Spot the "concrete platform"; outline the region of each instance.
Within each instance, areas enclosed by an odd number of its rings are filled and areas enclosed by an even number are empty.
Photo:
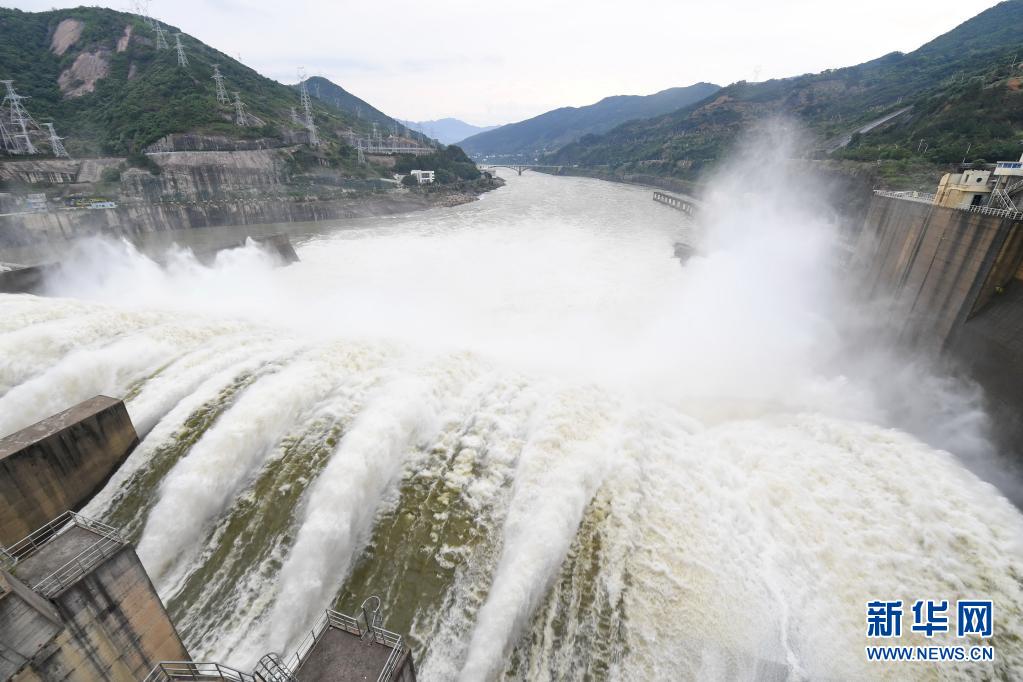
[[[296,672],[296,677],[301,680],[321,680],[333,682],[375,682],[383,669],[392,651],[391,647],[371,641],[363,642],[358,636],[339,629],[328,628]]]
[[[89,529],[74,525],[50,540],[33,554],[22,560],[17,564],[12,574],[27,585],[33,586],[100,542],[104,537]]]

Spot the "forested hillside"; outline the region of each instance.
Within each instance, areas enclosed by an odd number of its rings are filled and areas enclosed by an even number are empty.
[[[626,121],[647,118],[673,111],[703,99],[718,90],[719,86],[706,83],[699,83],[686,87],[671,88],[648,96],[612,96],[585,107],[563,107],[520,122],[506,125],[465,139],[460,144],[469,154],[507,159],[518,158],[528,161],[543,153],[553,151],[585,135],[604,132]]]
[[[916,164],[944,165],[968,159],[1018,158],[1023,140],[1023,98],[1019,60],[1023,55],[1023,0],[1012,0],[993,7],[909,54],[893,53],[861,65],[762,83],[737,82],[693,106],[650,120],[629,122],[602,135],[590,135],[547,156],[551,162],[602,168],[614,172],[642,172],[692,179],[728,152],[742,130],[770,116],[781,114],[799,119],[815,137],[815,155],[881,163],[886,174],[896,175]],[[855,130],[904,108],[905,112],[868,133],[856,135]]]
[[[303,127],[291,120],[290,110],[300,102],[294,89],[265,77],[228,56],[187,35],[180,36],[189,64],[179,67],[174,47],[176,28],[161,23],[171,49],[156,50],[156,31],[140,16],[105,9],[80,7],[73,9],[32,13],[0,8],[0,79],[12,79],[19,94],[30,97],[24,104],[38,121],[53,121],[72,155],[135,153],[170,133],[204,133],[244,139],[286,137],[302,133]],[[338,140],[347,129],[367,126],[357,116],[317,103],[314,116],[323,140]],[[237,90],[251,118],[249,127],[236,126],[233,103],[219,104],[214,93],[213,64],[219,64],[230,98]]]

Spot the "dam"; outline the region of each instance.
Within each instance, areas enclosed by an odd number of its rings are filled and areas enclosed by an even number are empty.
[[[709,208],[707,229],[698,235],[680,213],[653,202],[646,188],[525,172],[479,202],[292,237],[299,262],[276,268],[250,245],[210,264],[189,256],[164,265],[118,242],[83,243],[78,276],[51,283],[48,296],[0,295],[0,433],[13,433],[98,394],[121,396],[141,441],[80,513],[115,528],[133,546],[193,662],[251,673],[267,653],[300,651],[312,628],[323,638],[352,637],[332,614],[356,614],[369,593],[387,605],[387,630],[402,634],[421,679],[555,678],[678,679],[795,671],[809,678],[896,676],[908,669],[864,660],[864,603],[880,596],[960,598],[983,593],[1007,614],[1023,608],[1018,580],[1023,517],[1004,495],[961,464],[945,416],[973,413],[974,397],[879,339],[872,347],[844,334],[855,322],[832,259],[835,230],[823,213],[757,198]],[[948,670],[1006,678],[1023,665],[1018,621],[999,618],[996,660]],[[699,249],[681,268],[672,246],[700,239]],[[884,545],[887,569],[876,573],[862,568]],[[955,422],[957,434],[985,435],[973,422]]]

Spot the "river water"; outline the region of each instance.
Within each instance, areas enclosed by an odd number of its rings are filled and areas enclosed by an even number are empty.
[[[387,627],[408,636],[422,680],[667,679],[1016,677],[1023,668],[1023,516],[956,459],[984,440],[984,418],[969,390],[884,350],[850,343],[858,315],[846,305],[834,256],[835,228],[823,217],[771,200],[720,201],[713,217],[694,227],[639,188],[528,173],[471,205],[348,224],[295,238],[301,262],[282,269],[255,246],[223,253],[208,268],[181,251],[156,264],[122,243],[89,242],[78,251],[44,297],[0,296],[0,433],[7,433],[99,393],[124,397],[143,442],[85,512],[122,528],[134,541],[193,656],[248,667],[267,650],[289,652],[326,606],[352,612],[371,593],[384,599]],[[879,665],[865,661],[865,601],[957,598],[989,597],[995,602],[995,663]],[[700,254],[681,267],[671,249],[679,239],[700,245]],[[899,644],[962,643],[953,637],[907,634]]]

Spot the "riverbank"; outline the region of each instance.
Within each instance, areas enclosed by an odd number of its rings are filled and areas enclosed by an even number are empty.
[[[5,253],[3,260],[20,261],[7,251],[101,235],[134,239],[147,234],[205,228],[315,222],[401,214],[442,206],[453,206],[475,201],[482,194],[504,184],[496,181],[492,184],[469,183],[420,189],[354,193],[345,198],[324,200],[292,200],[280,198],[256,199],[229,199],[194,202],[135,203],[106,209],[73,209],[0,216],[0,247]]]

